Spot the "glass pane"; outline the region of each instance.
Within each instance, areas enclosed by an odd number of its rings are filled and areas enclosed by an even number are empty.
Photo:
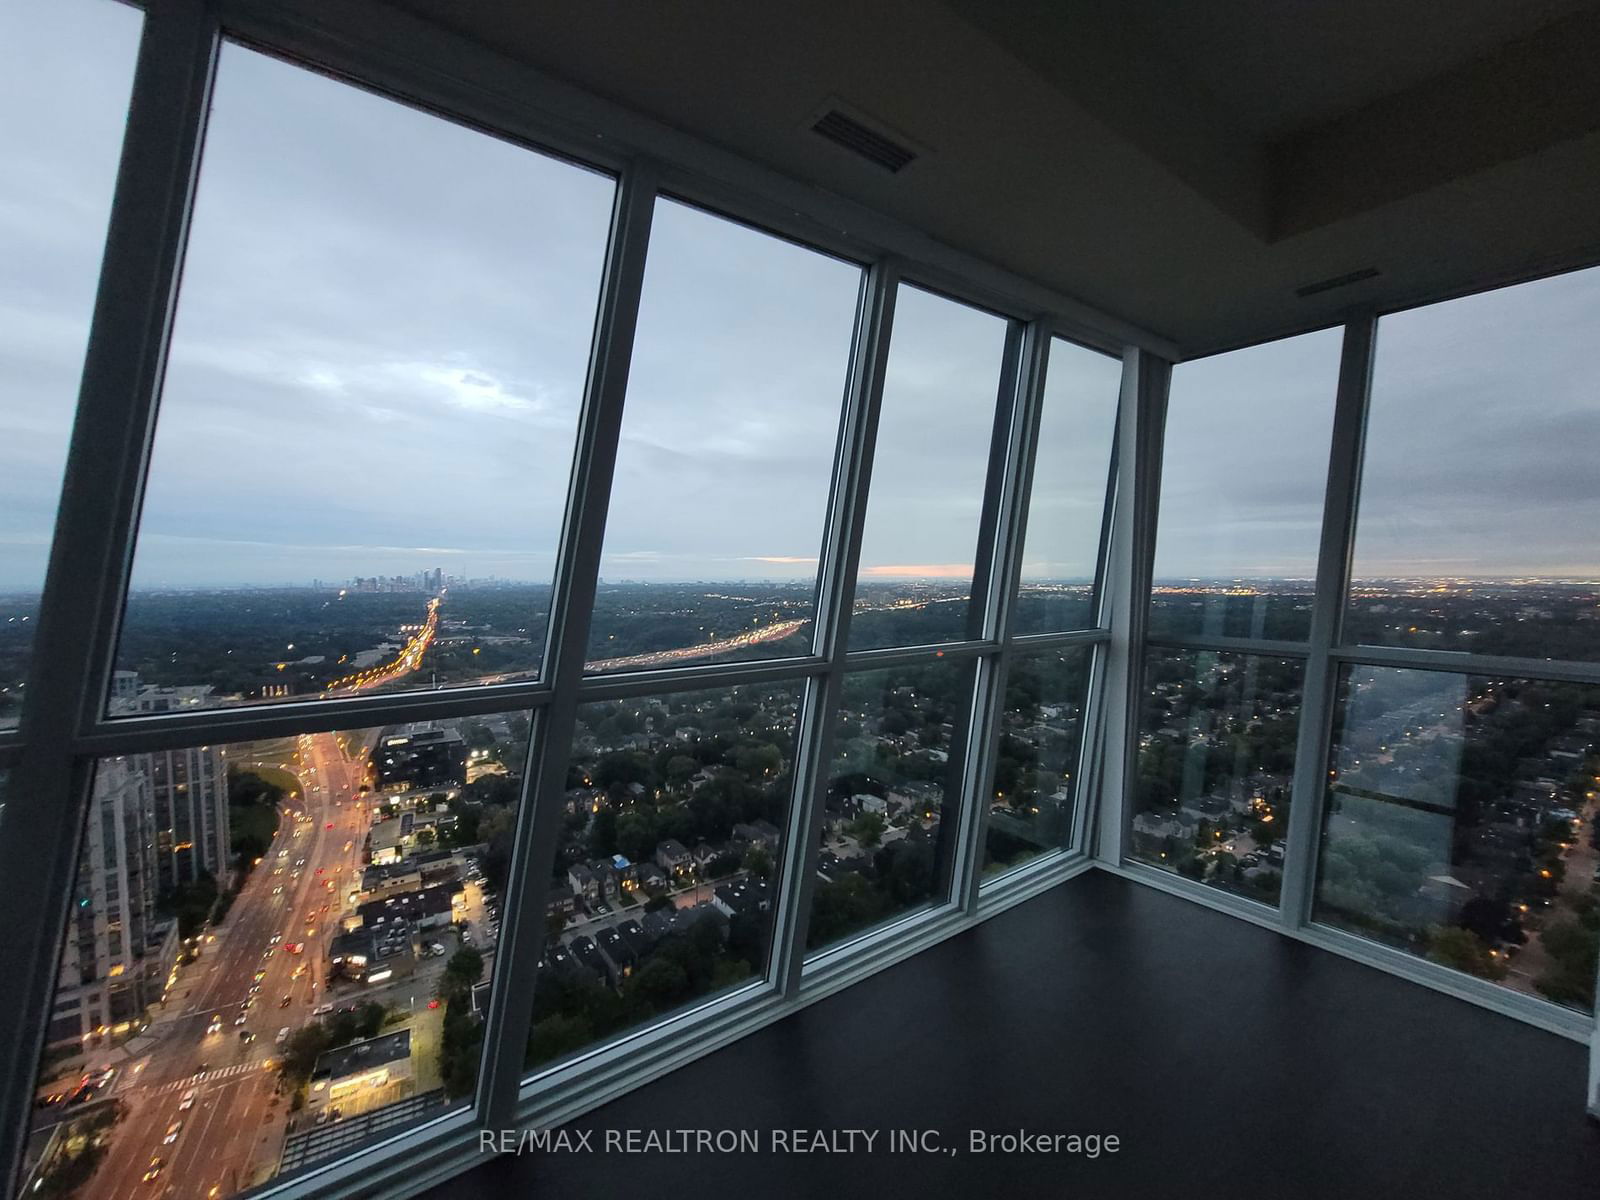
[[[1152,649],[1147,658],[1135,808],[1130,831],[1129,858],[1270,904],[1277,904],[1281,884],[1304,670],[1299,661],[1244,654]]]
[[[548,937],[537,983],[527,1065],[534,1068],[573,1055],[716,992],[752,981],[766,972],[782,834],[787,825],[800,684],[697,692],[580,706],[569,772],[564,827],[547,905]]]
[[[1600,517],[1593,449],[1600,437],[1600,398],[1592,348],[1600,319],[1600,270],[1588,270],[1383,317],[1378,335],[1346,634],[1349,641],[1541,658],[1600,659],[1600,549],[1594,536]]]
[[[18,720],[98,277],[142,21],[137,10],[108,0],[63,0],[50,4],[0,5],[0,110],[7,114],[0,127],[0,263],[0,447],[0,729],[14,726]]]
[[[1566,1007],[1592,1012],[1600,931],[1600,851],[1596,799],[1600,775],[1600,688],[1354,665],[1342,677],[1313,918]]]
[[[983,856],[983,868],[986,873],[1021,864],[1048,851],[1070,847],[1073,839],[1081,750],[1093,651],[1090,647],[1077,647],[1031,655],[1018,655],[1010,665],[995,777],[995,794],[991,803]]]
[[[1332,329],[1181,364],[1173,369],[1165,433],[1150,628],[1155,635],[1198,634],[1300,640],[1308,636],[1341,348],[1341,330]]]
[[[208,705],[518,678],[538,671],[553,560],[565,499],[614,187],[607,179],[232,45],[222,56],[117,664],[156,684],[195,685],[194,703]]]
[[[1056,338],[1051,342],[1014,626],[1018,635],[1092,627],[1095,621],[1092,602],[1105,509],[1122,370],[1121,361]]]
[[[940,663],[924,666],[861,672],[847,676],[835,734],[835,751],[826,803],[824,836],[808,931],[808,949],[818,950],[892,918],[943,899],[948,893],[960,784],[960,758],[971,697],[972,669],[964,664]]]
[[[285,1172],[328,1160],[412,1123],[467,1104],[476,1079],[496,931],[496,903],[508,866],[531,718],[515,713],[396,728],[358,730],[109,758],[98,763],[37,1089],[32,1144],[50,1149],[27,1170],[48,1191],[228,1196]],[[49,1140],[63,1121],[69,1136]]]
[[[1005,320],[904,284],[899,288],[887,365],[849,641],[852,649],[944,642],[965,638],[989,456],[1007,329]]]
[[[817,571],[861,280],[860,268],[663,198],[656,205],[591,635],[589,670],[602,671],[810,653]]]

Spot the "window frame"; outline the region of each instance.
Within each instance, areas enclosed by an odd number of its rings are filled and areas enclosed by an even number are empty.
[[[0,1101],[0,1161],[13,1170],[21,1151],[96,759],[104,756],[513,710],[530,712],[532,724],[478,1088],[469,1105],[339,1157],[276,1177],[259,1194],[352,1196],[440,1180],[479,1160],[478,1131],[566,1119],[786,1015],[1084,870],[1100,743],[1097,693],[1107,680],[1106,578],[1118,458],[1113,446],[1091,628],[1014,638],[1011,624],[1048,348],[1056,337],[1123,359],[1128,344],[1171,355],[1165,340],[983,261],[929,241],[920,231],[784,177],[367,0],[148,0],[110,222],[21,725],[0,734],[0,768],[11,776],[0,860],[12,885],[45,899],[32,934],[0,944],[0,969],[19,983],[18,1037],[3,1043],[5,1091]],[[220,48],[227,40],[496,137],[612,176],[618,183],[556,569],[543,672],[532,681],[112,718],[104,711]],[[661,195],[865,267],[824,531],[814,654],[586,677],[583,668],[654,203]],[[591,701],[785,680],[804,684],[788,830],[779,870],[771,960],[764,977],[530,1075],[522,1066],[544,929],[542,884],[556,851],[562,791],[577,707]],[[974,659],[973,703],[964,727],[953,879],[942,900],[807,958],[804,938],[833,723],[847,672],[916,661],[934,652],[925,647],[849,652],[847,637],[896,290],[901,280],[1006,319],[1006,355],[997,390],[968,638],[937,648],[946,659]],[[985,882],[978,868],[997,723],[1010,655],[1084,643],[1094,650],[1075,843]]]
[[[1349,641],[1344,635],[1379,321],[1417,305],[1380,309],[1369,306],[1351,313],[1341,325],[1343,337],[1337,383],[1330,401],[1334,408],[1310,629],[1304,643],[1231,636],[1151,635],[1148,629],[1167,398],[1174,361],[1137,349],[1136,403],[1124,406],[1124,429],[1136,446],[1129,511],[1119,527],[1130,535],[1112,556],[1113,579],[1126,597],[1112,621],[1118,644],[1126,637],[1127,659],[1108,687],[1103,706],[1116,726],[1107,739],[1116,766],[1101,805],[1102,836],[1096,860],[1112,871],[1593,1047],[1587,1105],[1600,1116],[1600,1020],[1533,995],[1520,993],[1312,920],[1340,671],[1349,664],[1600,685],[1600,662],[1542,660],[1410,647],[1381,647]],[[1124,851],[1135,808],[1143,671],[1146,649],[1234,651],[1303,660],[1305,669],[1281,894],[1276,908],[1131,860]],[[1531,281],[1542,276],[1500,281],[1420,302],[1441,302],[1474,292]]]

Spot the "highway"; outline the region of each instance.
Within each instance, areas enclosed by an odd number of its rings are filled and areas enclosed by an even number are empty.
[[[729,637],[684,647],[591,661],[584,664],[587,671],[594,672],[656,668],[707,657],[783,639],[809,624],[810,618],[782,620]]]
[[[132,1058],[113,1048],[90,1058],[89,1073],[107,1064],[119,1069],[111,1092],[124,1107],[97,1172],[78,1194],[91,1200],[216,1200],[264,1183],[275,1174],[288,1116],[289,1095],[278,1093],[277,1033],[306,1024],[325,997],[325,947],[359,880],[372,806],[360,790],[377,730],[366,733],[301,735],[295,744],[297,762],[271,761],[266,746],[238,745],[234,765],[279,767],[296,775],[299,793],[284,800],[274,841],[248,877],[223,923],[200,934],[199,960],[180,968],[165,1000],[152,1011],[150,1027],[131,1044],[142,1047]],[[588,664],[590,670],[644,669],[714,655],[789,637],[810,619],[784,621],[694,646],[626,656]],[[416,670],[437,633],[441,597],[432,598],[426,616],[393,658],[327,685],[325,694],[348,695],[383,687]],[[479,920],[479,946],[490,956],[494,950]],[[302,954],[288,952],[293,943],[305,943]],[[415,992],[416,980],[395,989]]]

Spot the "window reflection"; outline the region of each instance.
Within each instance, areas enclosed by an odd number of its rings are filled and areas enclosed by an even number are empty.
[[[835,733],[835,754],[826,801],[823,838],[808,934],[808,948],[817,949],[944,897],[948,889],[955,833],[954,806],[958,799],[964,722],[970,706],[972,669],[959,664],[941,663],[930,666],[859,672],[847,677]]]
[[[1147,656],[1134,811],[1130,829],[1129,857],[1223,889],[1275,904],[1280,892],[1304,670],[1300,662],[1255,655],[1155,649]]]
[[[1578,685],[1357,666],[1344,672],[1324,827],[1314,919],[1362,934],[1447,966],[1585,1011],[1593,1010],[1597,946],[1600,942],[1600,847],[1596,840],[1596,796],[1600,789],[1600,689]]]
[[[1093,650],[1085,647],[1032,655],[1019,655],[1011,662],[1001,723],[994,785],[983,852],[983,869],[988,872],[1016,866],[1049,851],[1069,847],[1073,836],[1075,811],[1080,793],[1080,762]]]

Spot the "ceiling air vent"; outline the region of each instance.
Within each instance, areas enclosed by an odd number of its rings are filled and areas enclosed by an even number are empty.
[[[836,107],[824,112],[811,126],[813,131],[828,140],[892,173],[897,173],[918,157],[916,152]]]
[[[1321,293],[1350,285],[1377,277],[1382,273],[1376,267],[1368,267],[1301,286],[1295,289],[1295,295],[1300,298],[1306,298]]]

